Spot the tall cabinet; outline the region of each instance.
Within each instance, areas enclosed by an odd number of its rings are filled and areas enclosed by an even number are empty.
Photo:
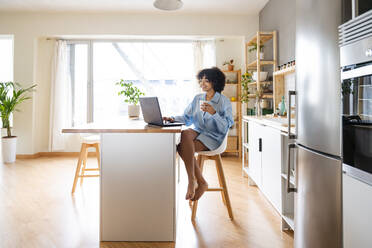
[[[229,98],[231,102],[233,111],[234,125],[230,128],[229,133],[227,147],[225,153],[232,153],[237,154],[241,158],[241,116],[242,118],[241,109],[241,70],[228,71],[224,70],[223,71],[226,77],[226,82],[224,90],[222,94]]]

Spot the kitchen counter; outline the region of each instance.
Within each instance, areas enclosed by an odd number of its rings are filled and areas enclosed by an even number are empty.
[[[90,124],[78,127],[63,129],[63,133],[98,133],[100,137],[100,152],[101,156],[100,177],[100,241],[154,241],[158,242],[169,241],[175,241],[176,235],[177,202],[178,166],[176,166],[176,135],[181,132],[182,127],[160,127],[148,125],[141,119],[135,120],[127,118],[123,119],[107,120],[103,122]]]
[[[286,118],[280,117],[260,116],[262,117],[253,116],[249,116],[245,115],[244,117],[243,115],[243,121],[252,121],[262,125],[268,126],[276,129],[287,134],[288,134],[288,119]],[[292,124],[291,125],[291,133],[295,133],[295,125],[292,123],[296,120],[292,119],[291,120]]]
[[[182,126],[172,127],[162,127],[151,125],[149,125],[142,120],[144,119],[137,119],[121,118],[119,119],[111,120],[103,122],[99,122],[87,124],[83,126],[79,126],[71,128],[66,128],[61,131],[64,133],[180,133],[182,129]]]

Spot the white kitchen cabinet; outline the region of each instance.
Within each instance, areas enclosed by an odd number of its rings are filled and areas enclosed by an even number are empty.
[[[249,122],[248,132],[249,140],[249,176],[261,190],[277,210],[281,213],[281,172],[282,150],[281,152],[282,139],[280,131],[254,122]]]
[[[261,187],[262,191],[276,209],[281,213],[281,170],[282,154],[281,149],[282,141],[281,143],[282,137],[280,131],[269,127],[263,127],[264,130],[261,131],[262,141],[261,166],[262,164],[262,183]]]
[[[257,186],[261,187],[262,176],[261,155],[261,125],[253,122],[250,122],[248,128],[249,151],[249,175],[250,179],[254,181],[254,182]]]
[[[266,123],[263,118],[247,117],[243,117],[243,123],[248,124],[248,139],[244,140],[246,136],[243,131],[243,155],[242,165],[243,175],[246,173],[249,177],[250,186],[253,181],[282,217],[282,229],[294,229],[294,193],[287,193],[287,162],[288,140],[285,130],[281,124]],[[293,162],[295,160],[294,153],[292,150],[291,157],[291,169],[295,168]],[[290,180],[291,187],[295,187],[295,181],[292,174]],[[244,160],[246,152],[248,156],[248,161]],[[245,130],[244,125],[242,130]]]
[[[372,226],[372,186],[358,180],[346,174],[343,174],[343,236],[344,248],[368,248],[372,247],[372,232],[371,234]]]

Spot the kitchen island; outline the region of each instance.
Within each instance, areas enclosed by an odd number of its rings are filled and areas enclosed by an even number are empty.
[[[100,183],[100,241],[175,241],[176,235],[177,200],[177,186],[176,145],[176,134],[181,132],[182,127],[169,127],[165,128],[148,125],[141,120],[134,120],[125,119],[103,123],[97,123],[79,127],[63,129],[63,133],[89,133],[100,134],[101,154]]]

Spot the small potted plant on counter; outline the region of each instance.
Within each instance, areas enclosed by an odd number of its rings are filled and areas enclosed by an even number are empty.
[[[138,104],[140,96],[144,96],[145,94],[139,89],[135,86],[134,87],[132,82],[130,82],[126,83],[122,78],[119,82],[115,84],[118,85],[123,89],[118,92],[118,96],[123,95],[125,98],[124,102],[128,103],[128,113],[129,117],[139,117],[140,111],[140,107]]]
[[[255,43],[253,43],[251,47],[248,51],[250,52],[255,51],[257,51],[257,44]],[[262,45],[260,45],[260,59],[263,60],[264,58],[264,54],[263,50],[264,46]],[[257,59],[257,55],[256,53],[256,57]]]
[[[13,136],[11,130],[11,125],[10,120],[11,116],[14,111],[19,111],[18,106],[26,100],[31,99],[31,97],[26,96],[26,93],[33,91],[37,84],[35,84],[27,88],[22,88],[19,83],[8,82],[0,83],[0,112],[2,123],[2,127],[6,129],[7,135],[2,138],[2,147],[3,161],[6,163],[11,163],[15,162],[16,158],[16,152],[17,136]]]
[[[228,60],[230,61],[225,61],[223,64],[223,66],[227,65],[228,71],[233,71],[234,69],[234,64],[233,66],[234,60],[232,59]]]
[[[261,104],[264,94],[263,90],[260,86],[259,90],[258,88],[255,93],[256,97],[255,108],[256,106],[256,116],[260,117],[261,115],[262,117],[262,108]]]

